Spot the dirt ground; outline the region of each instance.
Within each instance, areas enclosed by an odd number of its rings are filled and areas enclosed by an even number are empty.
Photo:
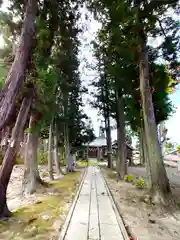
[[[46,190],[46,189],[43,190],[31,195],[32,196],[22,196],[22,182],[24,171],[24,166],[22,165],[15,165],[13,169],[8,187],[7,194],[7,200],[8,206],[11,211],[15,211],[17,209],[41,200]],[[48,175],[48,170],[47,166],[41,166],[39,167],[40,175],[41,177],[44,181],[49,182]],[[57,174],[54,174],[55,180],[58,179],[56,175]]]
[[[55,181],[49,182],[48,179],[47,166],[40,166],[40,174],[43,180],[49,183],[48,187],[45,187],[38,189],[38,193],[33,194],[30,196],[22,196],[21,192],[22,186],[22,181],[24,170],[22,165],[16,165],[13,170],[8,188],[7,196],[7,200],[9,209],[13,212],[13,216],[9,219],[5,220],[4,221],[0,220],[0,240],[56,240],[62,227],[67,215],[69,209],[73,200],[77,187],[78,189],[79,182],[82,177],[85,168],[77,168],[76,172],[67,174],[59,179],[55,174]]]
[[[151,205],[147,203],[142,200],[142,196],[146,195],[146,190],[140,190],[135,187],[132,183],[128,183],[124,181],[119,181],[115,172],[103,168],[102,170],[109,187],[113,195],[125,223],[129,228],[134,238],[140,240],[165,240],[163,239],[172,240],[180,240],[180,211],[176,209],[168,208],[169,209],[162,208],[156,205]],[[180,193],[178,190],[178,195],[175,196],[180,199]],[[172,192],[177,195],[177,190],[176,192]]]

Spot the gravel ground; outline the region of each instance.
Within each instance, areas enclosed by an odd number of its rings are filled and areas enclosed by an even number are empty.
[[[167,209],[161,208],[158,206],[151,205],[146,203],[147,202],[142,201],[142,197],[147,194],[145,190],[138,190],[133,184],[124,182],[125,181],[119,181],[115,173],[110,170],[106,169],[102,169],[102,170],[113,195],[118,206],[120,210],[122,216],[125,222],[129,227],[132,233],[136,238],[134,239],[143,240],[165,240],[163,239],[172,240],[180,240],[180,211],[176,209],[172,208]],[[180,191],[178,191],[177,199],[180,199]]]

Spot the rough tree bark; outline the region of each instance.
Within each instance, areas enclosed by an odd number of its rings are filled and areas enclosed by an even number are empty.
[[[125,174],[127,174],[126,153],[125,133],[124,118],[124,106],[122,97],[118,94],[120,93],[116,93],[117,107],[117,120],[116,118],[117,124],[117,140],[118,150],[117,163],[118,161],[117,167],[117,171],[121,179],[124,179]]]
[[[66,171],[68,172],[73,171],[73,163],[72,158],[70,154],[70,149],[69,136],[68,125],[66,122],[64,125],[64,141],[65,151]]]
[[[150,190],[151,190],[154,201],[158,201],[163,202],[165,201],[165,195],[170,192],[170,186],[164,165],[162,156],[161,151],[158,140],[156,124],[154,112],[154,108],[152,100],[152,95],[150,90],[149,81],[149,65],[147,49],[146,44],[146,38],[143,30],[139,31],[140,55],[140,61],[139,65],[140,69],[140,88],[142,103],[143,115],[144,123],[145,137],[147,145],[148,162],[150,169],[149,168],[151,179],[151,186]]]
[[[25,166],[24,177],[22,185],[22,189],[24,194],[31,194],[35,192],[38,186],[38,185],[42,183],[42,181],[40,178],[38,167],[38,132],[35,132],[34,130],[35,124],[35,120],[33,114],[31,114],[29,124],[29,128],[30,132],[28,134],[27,140],[25,148],[25,155],[24,164]]]
[[[144,146],[144,141],[145,141],[143,137],[143,130],[141,127],[139,130],[139,143],[140,157],[140,164],[143,165],[144,165],[145,161],[145,154],[144,149],[145,151]]]
[[[7,150],[9,138],[10,138],[10,134],[12,131],[12,129],[8,126],[7,125],[4,129],[3,128],[1,132],[0,147],[1,151],[4,156],[5,151]]]
[[[49,176],[50,180],[53,180],[54,179],[53,174],[53,145],[52,147],[53,143],[52,128],[52,124],[51,122],[49,129],[49,135],[48,150],[48,168]]]
[[[57,129],[56,125],[55,123],[55,127],[54,140],[54,159],[56,168],[56,172],[58,176],[64,175],[63,174],[63,173],[60,166],[59,155],[58,144]]]
[[[68,160],[68,162],[66,170],[68,172],[74,172],[75,168],[74,170],[75,167],[74,165],[75,159],[75,155],[74,154],[70,154]]]
[[[24,76],[31,53],[33,43],[33,39],[35,32],[35,20],[37,9],[37,0],[28,0],[25,14],[24,23],[21,33],[19,44],[17,48],[15,58],[11,68],[7,77],[5,85],[1,92],[0,97],[0,129],[1,129],[9,122],[16,100],[17,95],[22,84],[24,79]]]
[[[151,187],[151,182],[150,167],[149,160],[149,156],[147,150],[148,152],[146,139],[144,125],[142,122],[141,127],[141,133],[142,147],[141,145],[143,154],[143,160],[145,165],[146,173],[147,182],[149,187]]]
[[[43,154],[44,152],[44,146],[43,139],[40,139],[39,142],[39,148],[38,146],[39,152]]]
[[[111,133],[110,118],[110,114],[109,97],[109,85],[107,77],[107,76],[105,73],[104,80],[104,89],[102,89],[102,95],[104,100],[103,103],[103,107],[105,123],[106,136],[107,148],[107,154],[108,168],[112,168],[112,148]]]
[[[110,119],[109,117],[105,120],[106,134],[107,150],[107,156],[108,164],[108,168],[112,168],[112,147],[111,132]]]
[[[71,148],[69,140],[69,133],[68,124],[65,123],[64,128],[64,140],[65,150],[66,166],[66,172],[73,172],[74,170],[74,158],[70,151]]]
[[[64,153],[65,158],[66,170],[68,172],[72,166],[71,162],[70,151],[69,133],[69,128],[67,120],[65,123],[64,121],[64,145],[65,155]],[[69,97],[69,93],[67,89],[64,89],[63,96],[63,103],[64,117],[66,118],[68,114],[68,107]]]
[[[46,153],[48,152],[48,143],[47,139],[44,139],[43,142],[43,152]]]
[[[12,133],[9,145],[4,157],[0,173],[0,217],[7,217],[11,216],[11,214],[7,206],[7,201],[6,196],[7,188],[13,168],[14,165],[16,160],[16,156],[20,146],[21,137],[28,117],[28,115],[32,101],[32,93],[31,96],[28,96],[24,98],[14,127],[12,131]]]

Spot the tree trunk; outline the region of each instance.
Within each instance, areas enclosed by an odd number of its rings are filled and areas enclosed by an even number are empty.
[[[35,0],[28,0],[25,15],[24,21],[24,25],[21,32],[21,35],[18,47],[16,53],[14,61],[7,77],[5,85],[0,95],[0,129],[2,129],[9,121],[15,104],[17,95],[21,86],[23,82],[25,73],[29,59],[30,59],[33,42],[33,38],[35,33],[35,21],[37,9],[37,1]]]
[[[6,151],[8,146],[8,142],[10,138],[10,134],[12,131],[12,129],[8,126],[6,127],[3,129],[2,128],[1,135],[1,143],[0,141],[1,150],[4,154],[5,152]]]
[[[154,112],[154,108],[152,100],[152,95],[150,90],[149,81],[149,66],[147,49],[146,44],[146,39],[143,30],[139,32],[140,50],[140,88],[142,103],[143,114],[144,124],[145,135],[147,146],[148,162],[150,169],[149,168],[151,179],[151,187],[150,189],[153,195],[156,200],[164,202],[166,194],[170,192],[170,187],[168,179],[166,173],[160,148],[157,135],[155,117]]]
[[[74,172],[75,168],[74,170],[75,166],[74,167],[75,159],[75,155],[70,154],[68,159],[67,170],[66,168],[67,172]]]
[[[73,172],[74,170],[74,165],[73,156],[70,152],[70,149],[69,136],[68,124],[65,124],[65,131],[64,135],[65,139],[65,150],[66,166],[66,172]]]
[[[43,147],[44,151],[43,149],[44,153],[46,153],[48,152],[48,141],[49,140],[45,139],[43,141]]]
[[[102,87],[102,92],[103,106],[104,115],[105,125],[106,134],[107,150],[107,154],[108,168],[112,168],[112,147],[111,134],[110,117],[109,94],[109,84],[108,79],[106,74],[105,73],[104,80],[104,87]]]
[[[159,129],[158,133],[160,146],[163,158],[165,154],[165,148],[167,137],[166,138],[167,132],[166,130],[164,133],[165,127],[164,121],[163,123],[162,121],[159,125]]]
[[[44,151],[44,146],[43,139],[40,139],[39,144],[39,148],[38,148],[40,153],[42,153],[43,155]]]
[[[107,154],[108,168],[111,168],[112,170],[112,148],[111,133],[110,120],[109,116],[105,121],[106,123],[106,127],[105,125],[106,129],[106,134],[107,150]]]
[[[31,114],[29,125],[30,132],[28,134],[27,140],[25,148],[25,161],[24,159],[25,167],[24,178],[22,186],[23,192],[23,193],[27,194],[31,194],[35,192],[37,188],[39,183],[43,183],[42,182],[40,178],[38,167],[38,133],[33,130],[35,129],[33,129],[35,125],[34,120],[34,116]]]
[[[53,151],[52,153],[53,149],[53,145],[52,147],[53,142],[52,129],[52,124],[51,122],[49,129],[49,136],[48,151],[48,168],[49,176],[50,180],[53,180],[54,179],[53,174]]]
[[[61,176],[63,173],[60,166],[59,154],[58,145],[57,130],[57,128],[54,135],[54,159],[56,168],[56,172],[58,176]]]
[[[146,177],[149,189],[150,187],[151,189],[151,180],[150,167],[149,158],[147,144],[147,140],[146,138],[144,126],[143,125],[145,124],[142,124],[141,132],[142,138],[142,143],[143,153],[144,161],[146,172]]]
[[[117,136],[118,154],[118,159],[117,170],[119,175],[121,179],[124,179],[125,174],[127,174],[126,153],[125,133],[124,118],[124,109],[123,98],[119,96],[118,92],[116,95],[117,95]]]
[[[71,165],[70,150],[69,137],[68,124],[65,123],[64,126],[64,139],[65,155],[65,159],[66,165],[67,171],[70,165]]]
[[[139,130],[139,143],[140,157],[140,164],[143,165],[144,165],[145,161],[145,155],[144,142],[145,140],[143,136],[143,130],[141,127]]]
[[[66,170],[68,170],[68,167],[70,163],[69,162],[71,158],[70,157],[70,150],[69,133],[69,128],[67,120],[65,123],[64,121],[64,140],[65,158]],[[63,103],[64,113],[64,117],[66,118],[68,114],[68,107],[69,97],[69,93],[67,89],[63,92]]]
[[[20,146],[21,137],[28,117],[28,115],[32,101],[32,96],[30,96],[24,98],[14,127],[12,133],[12,134],[8,148],[4,157],[0,173],[0,217],[9,217],[11,214],[7,206],[7,201],[6,196],[7,188],[13,168],[14,165],[16,160],[16,156]]]

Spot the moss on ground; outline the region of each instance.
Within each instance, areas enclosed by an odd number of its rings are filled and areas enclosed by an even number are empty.
[[[21,157],[17,157],[16,160],[16,165],[23,165],[24,163],[24,159]]]
[[[100,163],[96,160],[91,159],[91,161],[90,159],[88,165],[91,166],[98,166],[99,164]]]
[[[82,167],[91,166],[97,166],[98,165],[98,161],[96,160],[91,159],[91,160],[86,161],[88,160],[78,160],[76,163],[77,167],[81,167],[80,168]]]
[[[86,167],[88,163],[87,160],[79,160],[76,162],[76,167],[79,168],[77,167],[83,168],[81,167]]]
[[[67,204],[70,203],[76,191],[78,182],[79,182],[80,172],[74,172],[67,175],[62,179],[58,181],[53,182],[50,186],[43,201],[37,201],[36,203],[20,209],[13,213],[13,217],[6,221],[0,221],[0,239],[7,240],[26,240],[33,239],[44,240],[53,239],[58,233],[57,231],[61,228],[64,222],[67,211]]]

